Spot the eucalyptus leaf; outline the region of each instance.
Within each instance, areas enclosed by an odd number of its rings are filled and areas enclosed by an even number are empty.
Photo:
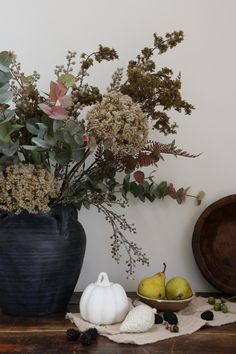
[[[5,123],[3,124],[1,124],[0,127],[0,141],[4,141],[6,136],[7,136],[8,132],[7,128],[7,124]],[[8,138],[7,139],[8,141]]]
[[[0,159],[0,171],[4,171],[7,166],[19,163],[20,161],[19,162],[19,157],[16,155],[12,156],[1,156]]]
[[[13,124],[8,121],[6,122],[1,124],[0,127],[0,139],[2,142],[9,143],[11,142],[11,134],[16,131],[20,130],[23,126],[19,124]]]
[[[168,183],[166,181],[162,181],[158,186],[157,188],[156,195],[159,199],[160,199],[164,198],[167,194],[168,188]]]
[[[9,68],[1,63],[0,64],[0,70],[6,73],[9,73]]]
[[[48,129],[48,126],[46,124],[42,123],[39,122],[38,124],[38,122],[36,123],[39,128],[38,137],[38,138],[43,139],[45,134]]]
[[[4,84],[10,81],[11,77],[11,74],[10,73],[6,73],[2,71],[0,71],[0,83],[4,83]]]
[[[153,202],[155,200],[155,196],[149,195],[151,194],[147,194],[145,195],[147,199],[151,202]]]
[[[59,81],[63,83],[67,88],[68,86],[68,88],[73,86],[75,84],[76,80],[75,76],[71,74],[70,74],[66,73],[68,74],[63,74],[59,77]]]
[[[56,139],[56,140],[64,143],[63,131],[61,130],[57,130],[59,131],[54,132],[54,136]]]
[[[75,141],[73,137],[72,137],[68,131],[64,130],[63,133],[63,139],[67,144],[71,145],[75,145]]]
[[[38,146],[45,148],[50,148],[50,146],[46,141],[42,139],[37,137],[33,137],[32,140],[32,142]]]
[[[123,198],[127,201],[128,201],[127,196],[126,197],[127,193],[127,192],[124,188],[123,186],[120,191],[122,195]]]
[[[29,132],[33,135],[37,136],[40,130],[39,127],[38,127],[33,119],[32,119],[26,122],[26,128],[28,131]]]
[[[90,208],[90,204],[87,200],[83,200],[82,203],[85,208],[89,210]]]
[[[80,132],[82,136],[83,132],[83,130],[81,124],[78,123],[71,119],[70,121],[69,119],[66,123],[65,129],[70,132],[71,135],[73,136],[78,133]]]
[[[15,113],[15,111],[14,110],[6,109],[3,111],[0,110],[0,125],[5,123],[9,121],[14,117]]]
[[[145,192],[149,192],[150,185],[149,185],[148,181],[144,181],[143,185],[144,189]]]
[[[0,104],[2,104],[7,102],[12,99],[13,93],[11,91],[7,91],[4,93],[0,94]]]
[[[73,202],[73,206],[77,209],[80,210],[82,206],[82,201],[80,200],[76,202]]]
[[[9,83],[5,83],[7,84],[0,85],[0,95],[1,95],[7,91],[8,91],[10,86]]]
[[[178,204],[182,204],[184,200],[184,188],[181,188],[177,190],[176,193],[176,200]]]
[[[145,195],[143,194],[139,194],[138,197],[142,202],[145,202]]]
[[[156,183],[152,183],[149,190],[149,194],[152,196],[156,197],[157,195],[157,191],[158,187]]]
[[[129,191],[135,196],[133,197],[137,197],[139,193],[139,187],[137,183],[133,181],[133,182],[130,183]]]
[[[52,147],[56,145],[57,141],[56,137],[50,136],[47,132],[44,137],[45,142],[51,146]]]
[[[63,122],[59,120],[53,120],[53,132],[55,133],[60,129],[63,127]]]
[[[36,124],[38,125],[39,129],[44,130],[46,131],[48,128],[48,127],[45,123],[37,122]]]
[[[0,150],[4,155],[9,157],[14,155],[17,151],[19,146],[19,141],[15,141],[17,142],[7,144],[2,142],[0,144]]]
[[[76,122],[73,120],[71,119],[67,121],[65,127],[66,130],[70,131],[74,129],[76,125]]]
[[[13,132],[20,130],[22,127],[23,129],[23,125],[19,124],[13,124],[9,122],[7,122],[7,123],[9,127],[8,135],[10,136]]]
[[[33,150],[30,152],[30,156],[34,164],[39,165],[42,163],[41,155],[39,151]]]
[[[197,197],[197,205],[200,205],[205,196],[205,192],[203,191],[201,191],[197,194],[196,199]]]
[[[6,66],[9,66],[16,57],[16,55],[11,51],[4,51],[0,52],[0,63]]]
[[[124,177],[123,184],[123,188],[126,195],[129,190],[130,186],[129,180],[130,182],[130,174],[128,174]]]
[[[76,147],[78,148],[71,148],[71,159],[75,161],[79,162],[83,159],[84,155],[84,148]]]
[[[40,146],[32,145],[22,145],[22,148],[29,151],[34,151],[43,152],[48,150],[48,148],[44,148]]]
[[[78,133],[78,134],[73,135],[73,137],[75,141],[78,145],[83,146],[84,144],[83,138],[83,134],[79,133],[81,134]]]
[[[70,162],[71,158],[71,155],[69,150],[63,150],[61,151],[57,151],[55,154],[55,158],[56,162],[62,165],[66,165]]]

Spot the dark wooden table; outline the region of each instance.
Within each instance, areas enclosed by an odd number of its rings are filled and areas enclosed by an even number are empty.
[[[67,320],[65,320],[65,312],[59,314],[41,317],[33,317],[27,318],[17,317],[0,314],[0,353],[47,354],[74,354],[78,353],[105,354],[121,354],[125,353],[134,354],[229,354],[236,354],[236,323],[213,328],[205,327],[192,334],[161,341],[153,344],[140,346],[123,344],[117,344],[100,335],[97,342],[88,347],[83,346],[77,342],[68,342],[66,338],[66,330],[74,326]],[[68,308],[68,312],[78,312],[78,297],[80,295],[75,293]],[[128,294],[130,297],[134,294]]]

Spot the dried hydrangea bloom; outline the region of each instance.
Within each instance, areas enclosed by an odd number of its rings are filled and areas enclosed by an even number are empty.
[[[22,210],[26,210],[30,213],[36,213],[39,211],[46,212],[50,209],[48,205],[51,198],[56,198],[58,194],[58,190],[53,177],[50,172],[45,169],[37,167],[31,164],[20,164],[8,166],[5,171],[6,172],[0,174],[0,182],[1,186],[0,195],[0,209],[8,211],[13,211],[19,214]]]
[[[87,113],[88,127],[92,134],[98,142],[102,141],[108,149],[112,151],[114,155],[135,154],[147,143],[148,137],[148,124],[147,117],[143,112],[138,104],[133,102],[131,98],[127,95],[124,95],[119,92],[112,91],[105,95],[102,101],[95,104],[91,110]]]

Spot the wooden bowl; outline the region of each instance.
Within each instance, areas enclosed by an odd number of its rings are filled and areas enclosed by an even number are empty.
[[[145,297],[141,295],[137,292],[137,294],[140,300],[141,301],[146,304],[153,308],[156,308],[159,312],[168,311],[177,311],[181,310],[187,306],[189,306],[188,305],[194,297],[194,295],[189,298],[182,300],[165,300],[153,299]]]
[[[193,253],[197,264],[204,277],[216,288],[222,292],[233,295],[236,295],[236,194],[234,194],[220,199],[206,208],[197,221],[193,232],[192,245]]]

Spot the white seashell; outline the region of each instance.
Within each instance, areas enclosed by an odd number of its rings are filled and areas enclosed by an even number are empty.
[[[152,309],[152,308],[146,305],[140,305],[130,310],[125,319],[122,323],[120,327],[120,332],[128,332],[126,333],[133,332],[143,332],[147,331],[154,325],[156,309]]]

